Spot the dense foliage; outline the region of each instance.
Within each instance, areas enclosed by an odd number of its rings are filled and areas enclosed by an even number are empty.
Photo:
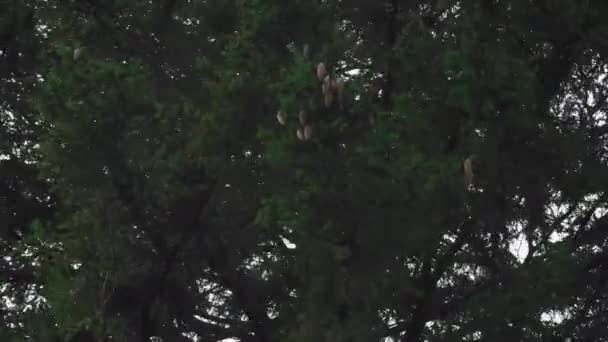
[[[325,0],[91,1],[24,0],[0,3],[0,226],[0,341],[254,341],[405,341],[608,341],[608,215],[608,22],[608,3],[602,0],[408,1]]]

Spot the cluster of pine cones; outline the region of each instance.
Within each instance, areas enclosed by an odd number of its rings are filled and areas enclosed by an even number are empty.
[[[321,84],[321,91],[323,98],[323,103],[326,108],[330,108],[336,101],[341,111],[344,109],[343,105],[344,79],[340,78],[333,78],[330,76],[324,63],[322,62],[318,64],[316,71],[316,75]],[[307,141],[311,139],[313,131],[313,126],[308,117],[306,110],[301,110],[298,114],[298,119],[300,127],[296,130],[296,135],[299,140],[303,141]],[[287,119],[287,115],[283,110],[279,110],[276,116],[278,122],[282,125],[286,125]]]

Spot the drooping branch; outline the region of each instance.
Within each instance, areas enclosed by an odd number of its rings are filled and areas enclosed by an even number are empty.
[[[405,326],[404,342],[415,342],[421,339],[424,327],[429,318],[430,310],[429,304],[431,304],[437,288],[437,283],[447,270],[454,262],[454,258],[468,240],[472,233],[473,221],[467,218],[460,226],[460,232],[455,240],[443,254],[437,255],[436,261],[432,268],[432,258],[428,258],[424,262],[421,285],[422,294],[416,301],[412,315],[409,321]]]

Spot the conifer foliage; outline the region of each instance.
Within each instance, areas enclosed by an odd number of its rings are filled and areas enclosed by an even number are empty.
[[[173,1],[33,1],[0,3],[0,32],[0,248],[3,258],[0,262],[0,341],[220,341],[232,338],[243,342],[366,341],[608,341],[607,269],[608,253],[608,21],[608,3],[598,0],[576,1],[335,0],[313,1],[246,0]]]

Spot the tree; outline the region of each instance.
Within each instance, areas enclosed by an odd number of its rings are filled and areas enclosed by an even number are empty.
[[[32,92],[41,79],[40,54],[44,39],[44,30],[37,26],[38,21],[31,3],[21,1],[0,4],[0,223],[0,299],[0,339],[5,340],[22,340],[21,334],[25,317],[33,315],[43,304],[40,297],[36,295],[40,285],[38,262],[29,240],[35,235],[33,230],[39,222],[50,221],[55,203],[54,197],[43,180],[39,179],[39,169],[35,163],[38,159],[36,145],[39,140],[39,127],[36,114],[32,107]]]
[[[155,336],[165,341],[238,339],[244,341],[369,341],[387,337],[401,341],[547,340],[564,339],[602,341],[606,332],[605,282],[606,206],[606,24],[602,21],[607,5],[600,1],[492,1],[483,3],[448,1],[217,1],[196,2],[47,2],[34,7],[49,29],[44,81],[32,97],[43,129],[35,135],[40,142],[40,159],[35,165],[57,200],[52,219],[40,223],[37,253],[53,256],[44,263],[47,336],[80,340],[148,341]],[[316,74],[321,61],[330,74],[327,79]],[[463,162],[469,175],[463,187]]]

